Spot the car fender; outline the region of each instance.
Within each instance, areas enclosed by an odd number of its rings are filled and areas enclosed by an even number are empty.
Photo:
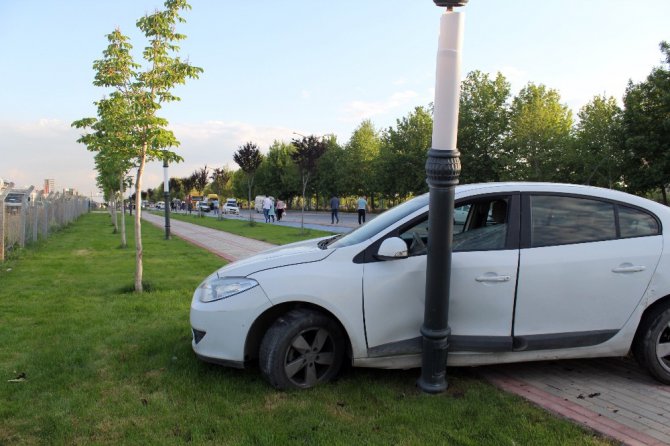
[[[322,261],[293,265],[260,271],[249,276],[258,281],[273,305],[305,303],[322,308],[335,317],[345,330],[350,340],[354,357],[367,355],[362,307],[362,282],[363,266],[350,261],[352,256],[348,249],[338,249]],[[302,280],[295,279],[302,276]]]

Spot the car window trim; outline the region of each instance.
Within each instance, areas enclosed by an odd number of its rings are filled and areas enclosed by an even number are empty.
[[[534,248],[543,248],[588,243],[594,243],[606,241],[630,239],[633,238],[658,236],[663,234],[663,227],[660,219],[654,212],[640,206],[618,200],[591,195],[561,192],[530,191],[521,193],[521,220],[520,243],[521,249],[528,249],[533,248],[531,245],[531,231],[532,227],[531,212],[531,196],[551,196],[593,200],[613,205],[614,209],[615,227],[616,238],[612,239],[592,240],[580,242],[539,246]],[[625,237],[621,237],[619,218],[619,206],[622,206],[640,211],[650,216],[656,221],[659,230],[657,234],[651,234]]]
[[[508,214],[508,229],[506,237],[506,244],[504,248],[495,250],[500,251],[514,249],[519,249],[521,229],[520,214],[521,204],[520,206],[521,193],[517,191],[508,191],[506,192],[490,192],[478,195],[473,195],[460,198],[455,201],[454,208],[458,207],[465,203],[489,199],[495,197],[502,197],[509,198],[510,204]],[[425,219],[427,214],[427,210],[417,215],[403,224],[396,226],[377,239],[360,252],[352,259],[354,263],[369,263],[382,261],[374,256],[382,242],[387,238],[398,236],[406,228],[412,226]],[[486,252],[479,250],[463,250],[458,252]]]

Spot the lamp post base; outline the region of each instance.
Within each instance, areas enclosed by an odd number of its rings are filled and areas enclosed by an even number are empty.
[[[446,375],[446,367],[448,344],[449,328],[442,333],[437,333],[429,334],[422,328],[421,332],[423,336],[422,349],[422,374],[416,383],[423,392],[431,394],[435,394],[445,392],[448,386]],[[432,335],[437,335],[437,337],[432,337]]]

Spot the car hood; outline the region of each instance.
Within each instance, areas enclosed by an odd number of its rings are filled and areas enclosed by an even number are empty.
[[[323,237],[321,238],[313,239],[281,246],[267,250],[248,258],[237,261],[223,267],[216,272],[219,277],[230,276],[244,277],[257,272],[269,269],[304,263],[316,262],[324,259],[330,255],[333,251],[332,249],[322,249],[318,247],[318,242],[329,237]]]

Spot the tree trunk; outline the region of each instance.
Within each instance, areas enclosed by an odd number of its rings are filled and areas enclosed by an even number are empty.
[[[110,204],[111,204],[110,209],[111,216],[114,227],[114,229],[113,233],[116,234],[118,233],[118,200],[112,200]]]
[[[127,246],[126,229],[125,218],[124,201],[123,197],[124,193],[124,186],[123,175],[120,179],[120,197],[119,203],[120,201],[121,217],[121,247],[125,249]]]
[[[663,183],[661,186],[661,189],[663,198],[663,202],[667,207],[668,203],[668,200],[667,196],[666,187]]]
[[[303,185],[302,190],[302,200],[301,221],[301,234],[304,234],[304,223],[305,201],[305,197],[306,189],[308,178],[307,176],[303,176],[303,182],[302,180]]]
[[[253,221],[252,214],[251,195],[252,184],[250,179],[248,179],[248,196],[249,216],[249,222],[251,226]],[[254,203],[254,207],[255,209],[255,205]]]
[[[142,283],[143,277],[143,251],[141,229],[141,196],[142,176],[146,161],[147,142],[144,142],[142,149],[142,154],[140,160],[140,164],[137,171],[137,175],[135,185],[135,207],[136,207],[134,224],[135,232],[136,256],[135,287],[135,291],[140,293],[143,292],[143,287]]]

